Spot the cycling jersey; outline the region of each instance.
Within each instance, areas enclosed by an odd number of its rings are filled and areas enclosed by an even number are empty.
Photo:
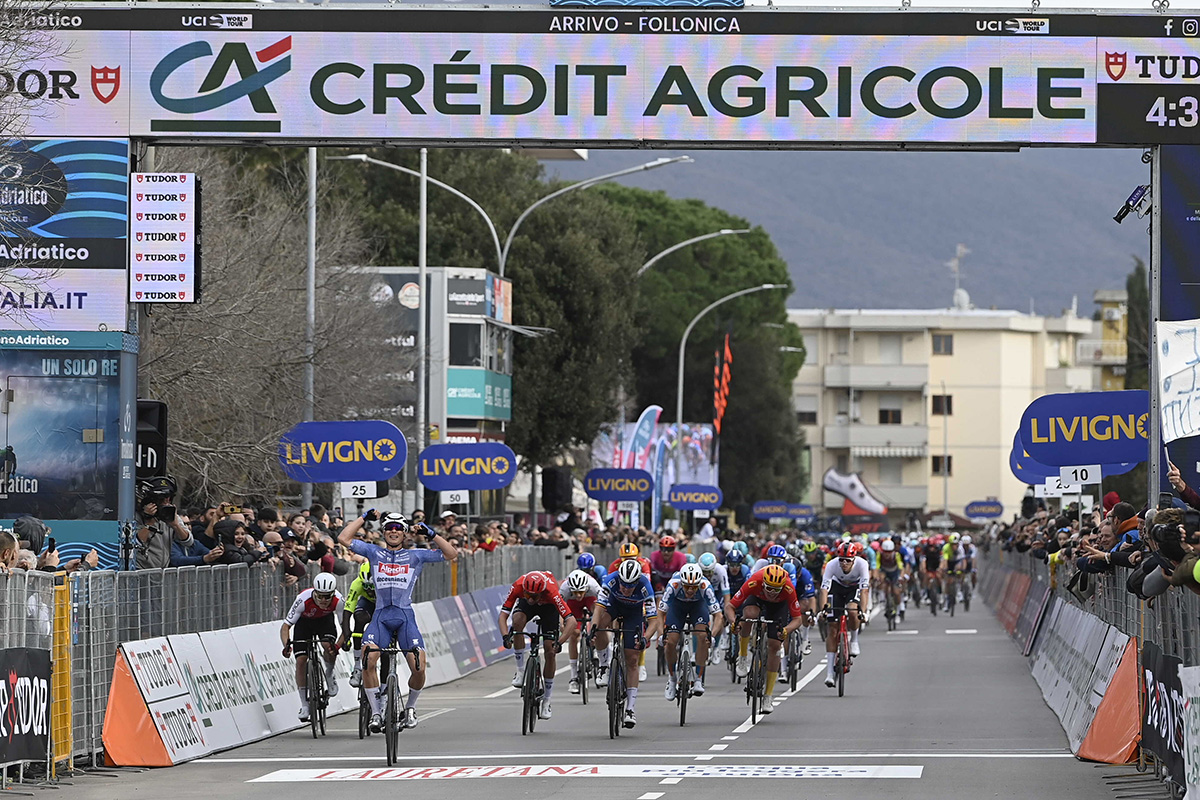
[[[523,575],[514,582],[507,597],[502,606],[501,611],[511,612],[516,601],[524,599],[528,605],[553,605],[561,617],[566,618],[572,614],[560,592],[559,586],[549,572],[537,572],[528,574],[537,574],[542,576],[546,582],[546,586],[544,590],[531,598],[526,598],[525,581],[529,575]]]
[[[719,598],[729,597],[730,593],[729,578],[728,573],[724,565],[716,564],[713,569],[712,575],[705,578],[709,580],[715,595]]]
[[[576,598],[570,591],[565,582],[560,586],[560,593],[571,612],[577,619],[582,620],[585,611],[590,612],[595,604],[601,588],[600,583],[588,575],[588,585],[581,597]]]
[[[644,616],[648,618],[656,616],[655,594],[649,578],[643,574],[638,582],[631,584],[623,583],[616,574],[610,574],[602,585],[597,604],[610,610],[615,617],[629,611],[631,606],[640,607]]]
[[[294,626],[302,619],[318,619],[333,615],[342,608],[344,601],[340,593],[335,592],[328,608],[322,608],[317,605],[313,597],[313,590],[309,588],[299,593],[285,618],[287,624]]]
[[[411,608],[412,595],[424,564],[443,561],[445,557],[441,550],[409,549],[390,549],[355,539],[349,544],[352,551],[367,558],[371,565],[371,573],[376,589],[376,603],[379,608],[388,607]]]
[[[764,569],[752,574],[743,584],[729,602],[734,610],[739,609],[749,598],[754,598],[762,603],[783,603],[788,609],[789,613],[792,618],[800,617],[803,612],[794,586],[790,583],[785,583],[782,589],[773,597],[767,595],[764,579]]]
[[[674,574],[687,563],[686,555],[676,550],[672,553],[670,558],[666,557],[661,549],[651,553],[649,560],[651,571],[652,583],[656,591],[662,591]]]
[[[926,570],[932,572],[937,571],[940,566],[942,555],[942,548],[934,544],[925,545],[922,555],[925,560]]]
[[[844,571],[839,561],[832,561],[826,565],[822,579],[822,589],[827,592],[835,582],[844,587],[856,586],[860,589],[865,589],[869,586],[870,578],[870,568],[866,560],[860,556],[856,558],[852,567],[848,572]]]
[[[941,551],[942,559],[946,562],[947,568],[952,569],[955,567],[958,561],[962,560],[963,556],[960,545],[947,543],[943,546]]]
[[[727,567],[728,586],[731,594],[737,592],[752,573],[748,566],[743,563],[734,567]]]
[[[369,584],[359,576],[352,583],[345,604],[345,610],[354,614],[358,609],[360,604],[374,608],[376,601],[374,586]]]
[[[596,564],[589,571],[585,571],[599,583],[602,583],[608,575],[608,571],[601,564]]]
[[[878,569],[885,572],[895,572],[902,569],[904,565],[902,556],[900,552],[896,551],[888,552],[882,550],[879,554]]]
[[[859,557],[863,558],[867,561],[869,566],[872,570],[876,568],[877,558],[877,553],[873,548],[864,546],[862,553]]]
[[[792,584],[798,588],[797,579],[797,573],[796,566],[789,560],[779,564],[785,569]],[[764,558],[757,560],[751,569],[751,574],[756,573],[766,568],[771,562]]]
[[[605,579],[601,580],[602,585],[608,577],[616,574],[622,561],[626,559],[618,558],[611,563],[607,571]],[[643,573],[650,577],[651,574],[651,566],[650,562],[647,558],[639,556],[636,560],[640,563]]]
[[[698,604],[706,608],[706,617],[720,610],[720,606],[717,601],[711,585],[707,579],[702,579],[701,583],[695,593],[689,597],[686,592],[680,577],[676,575],[668,582],[660,602],[660,608],[665,614],[671,605],[676,604],[694,606]]]
[[[815,550],[808,554],[805,559],[805,566],[812,573],[818,573],[823,569],[826,559],[825,554],[819,550]]]

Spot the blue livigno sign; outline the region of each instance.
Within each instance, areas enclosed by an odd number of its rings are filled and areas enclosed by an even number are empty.
[[[1148,458],[1148,433],[1149,393],[1144,390],[1054,394],[1042,396],[1031,403],[1022,416],[1018,435],[1029,458],[1048,466],[1067,466],[1093,464],[1138,463]]]
[[[635,469],[593,469],[585,475],[584,485],[585,491],[590,498],[601,501],[640,501],[648,499],[652,495],[654,483],[648,471]]]
[[[420,455],[418,465],[418,479],[424,486],[433,491],[466,490],[493,490],[508,486],[516,476],[516,458],[512,450],[504,444],[493,442],[481,442],[468,444],[446,444],[427,447]]]
[[[786,516],[795,520],[808,520],[815,517],[815,510],[811,505],[795,503],[789,503]]]
[[[752,508],[754,519],[767,520],[774,518],[784,518],[789,516],[788,511],[788,505],[786,501],[774,500],[759,501],[754,504]]]
[[[282,436],[279,445],[279,461],[284,471],[292,481],[322,483],[349,481],[384,481],[399,473],[407,461],[407,443],[401,431],[392,423],[378,420],[324,421],[299,423]]]
[[[668,493],[667,503],[677,510],[710,510],[719,508],[724,498],[719,487],[699,484],[678,484],[671,487]]]
[[[994,498],[982,501],[975,501],[969,504],[965,508],[965,515],[969,518],[996,518],[1002,516],[1004,511],[1002,503]]]

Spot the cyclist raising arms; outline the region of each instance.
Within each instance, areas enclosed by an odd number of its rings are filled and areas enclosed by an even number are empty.
[[[572,694],[578,694],[580,690],[578,674],[579,642],[584,622],[593,612],[594,606],[600,590],[600,583],[585,570],[577,569],[569,574],[561,589],[560,593],[579,625],[571,632],[569,644],[570,682],[568,691]]]
[[[307,653],[309,641],[314,635],[336,637],[335,615],[344,600],[337,591],[334,576],[328,573],[320,573],[314,579],[312,588],[303,591],[297,596],[282,625],[280,632],[284,658],[289,657],[294,647],[296,654],[296,684],[301,701],[299,716],[301,722],[309,722],[310,710],[307,683],[307,658],[318,655]],[[336,662],[336,649],[327,643],[324,657],[329,697],[337,696],[338,688],[334,673]],[[294,637],[290,636],[293,625],[295,629]]]
[[[749,647],[750,621],[761,617],[768,620],[767,634],[769,645],[763,714],[769,714],[773,709],[773,691],[781,664],[780,651],[784,637],[797,629],[803,621],[803,612],[795,589],[783,567],[772,564],[750,576],[732,598],[725,612],[731,625],[734,621],[734,612],[743,608],[743,623],[739,640],[739,656],[736,666],[736,673],[743,678],[749,673],[750,661],[748,653]]]
[[[824,571],[818,603],[824,609],[831,598],[833,610],[844,609],[848,615],[847,626],[850,631],[850,656],[857,656],[860,652],[858,637],[861,616],[865,616],[869,605],[870,569],[867,561],[858,556],[858,545],[844,541],[835,549],[836,559],[827,564]],[[831,623],[826,641],[827,663],[826,686],[831,688],[836,684],[834,674],[837,644],[837,628]]]
[[[636,724],[635,708],[640,678],[637,668],[639,654],[644,651],[646,639],[642,630],[648,619],[653,627],[657,615],[653,589],[649,577],[642,572],[637,561],[626,559],[615,574],[610,574],[602,586],[596,606],[593,626],[599,658],[600,668],[597,683],[604,687],[608,682],[607,673],[611,657],[608,645],[608,632],[600,629],[610,628],[614,619],[621,619],[621,650],[626,663],[627,693],[624,727],[633,728]]]
[[[370,509],[344,527],[337,539],[355,553],[368,559],[376,590],[376,611],[364,634],[366,657],[363,685],[372,710],[370,729],[375,732],[382,731],[381,698],[382,691],[377,667],[381,649],[395,642],[403,649],[410,672],[409,690],[401,726],[408,728],[417,726],[416,705],[426,680],[426,656],[424,643],[412,606],[412,596],[425,563],[456,560],[458,550],[438,533],[423,523],[416,523],[410,527],[403,515],[393,512],[383,514],[381,521],[385,546],[371,544],[354,537],[369,519],[376,519],[376,510]],[[438,549],[416,549],[418,532]]]
[[[666,660],[669,674],[664,697],[669,701],[675,699],[677,687],[676,664],[676,653],[682,629],[690,626],[699,631],[696,654],[697,675],[692,691],[697,697],[704,694],[703,679],[707,662],[709,646],[708,632],[710,617],[722,611],[710,583],[705,578],[699,564],[687,564],[668,582],[660,603],[660,610],[665,619],[666,641]]]
[[[576,620],[564,599],[556,582],[549,572],[533,571],[520,577],[514,582],[498,616],[498,625],[506,647],[514,647],[517,665],[512,685],[519,688],[522,683],[525,653],[523,629],[530,618],[539,619],[541,632],[555,638],[543,640],[545,690],[538,713],[540,719],[550,719],[552,712],[550,703],[556,669],[556,655],[564,641],[570,640],[577,624]],[[565,632],[559,637],[559,618],[564,620]]]

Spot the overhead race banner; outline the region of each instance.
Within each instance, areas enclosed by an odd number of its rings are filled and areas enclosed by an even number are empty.
[[[565,10],[375,10],[158,7],[129,9],[67,5],[50,17],[54,57],[31,62],[13,79],[23,95],[40,106],[27,125],[37,135],[128,135],[163,139],[382,140],[583,144],[624,143],[671,146],[692,142],[774,146],[791,143],[1145,143],[1186,140],[1200,110],[1188,87],[1200,69],[1200,43],[1184,31],[1191,20],[1158,14],[1013,16],[986,12],[791,12],[768,8],[702,11],[613,9],[582,14]]]
[[[584,481],[585,491],[590,498],[601,501],[642,501],[647,499],[653,494],[654,482],[649,473],[639,469],[593,469],[586,474]]]
[[[431,491],[468,490],[491,490],[503,488],[509,485],[515,477],[517,467],[515,453],[504,444],[492,442],[482,442],[473,444],[432,445],[421,452],[418,464],[418,480]]]
[[[1022,416],[1018,435],[1028,455],[1039,463],[1049,466],[1067,466],[1146,461],[1148,454],[1148,425],[1149,393],[1144,390],[1051,394],[1037,398],[1027,407]]]
[[[386,481],[403,469],[407,456],[407,443],[401,431],[392,423],[378,420],[324,421],[299,423],[281,437],[279,448],[279,462],[290,479],[302,482],[325,483],[348,481]]]

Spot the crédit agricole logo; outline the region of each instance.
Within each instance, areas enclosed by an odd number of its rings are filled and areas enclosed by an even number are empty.
[[[249,133],[279,133],[282,123],[277,119],[265,119],[265,115],[277,115],[277,110],[267,90],[268,85],[291,70],[292,37],[288,36],[253,53],[245,42],[228,42],[222,45],[192,96],[170,97],[164,87],[174,73],[192,62],[213,57],[213,46],[207,41],[190,42],[172,51],[159,62],[150,76],[150,90],[155,101],[163,110],[176,114],[195,115],[221,108],[246,97],[255,116],[243,119],[151,119],[151,131],[160,132],[195,131]],[[237,80],[228,83],[231,71],[236,72]],[[172,84],[173,91],[180,91],[179,87]]]

